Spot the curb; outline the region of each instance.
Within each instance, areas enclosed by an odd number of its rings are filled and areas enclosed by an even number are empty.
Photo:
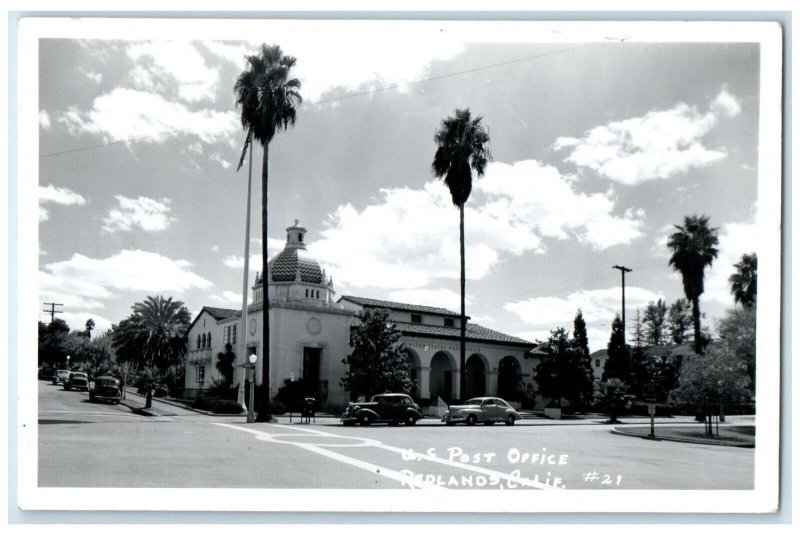
[[[655,437],[651,437],[648,435],[642,435],[624,431],[615,428],[610,431],[613,434],[649,440],[661,441],[665,441],[706,445],[745,448],[755,448],[755,444],[737,443],[726,442],[712,439],[691,439],[656,435]]]

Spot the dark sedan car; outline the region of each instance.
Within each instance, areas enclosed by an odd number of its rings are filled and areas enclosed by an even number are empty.
[[[73,389],[83,391],[89,391],[89,379],[87,374],[82,372],[71,372],[68,377],[64,382],[64,390],[71,390]]]
[[[411,397],[405,394],[394,394],[388,393],[373,396],[370,402],[350,403],[346,409],[341,419],[344,425],[353,425],[357,423],[364,426],[376,423],[387,423],[391,425],[402,423],[406,425],[414,425],[423,415],[420,406],[415,403]]]
[[[95,379],[93,388],[89,392],[89,397],[90,401],[108,401],[115,404],[119,404],[122,396],[121,383],[118,379],[110,376],[100,376]]]

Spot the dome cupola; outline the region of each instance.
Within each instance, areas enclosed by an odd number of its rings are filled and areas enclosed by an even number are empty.
[[[284,250],[274,257],[268,263],[269,282],[299,282],[317,284],[323,284],[323,272],[318,262],[307,252],[305,240],[306,228],[299,226],[299,221],[295,219],[295,224],[287,228],[287,242]]]

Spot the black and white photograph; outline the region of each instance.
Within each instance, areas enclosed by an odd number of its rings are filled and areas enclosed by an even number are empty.
[[[781,245],[781,26],[764,22],[637,22],[398,20],[48,19],[31,17],[19,24],[19,210],[18,490],[22,509],[93,510],[440,512],[771,512],[778,507]]]

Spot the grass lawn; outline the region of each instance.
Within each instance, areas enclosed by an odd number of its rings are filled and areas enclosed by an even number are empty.
[[[693,442],[746,447],[755,447],[755,426],[720,426],[718,436],[716,425],[713,429],[715,434],[709,437],[705,433],[705,427],[701,422],[691,426],[678,426],[662,425],[655,428],[656,439],[689,441]],[[650,432],[649,426],[627,426],[615,429],[626,434],[638,436],[648,436]]]

